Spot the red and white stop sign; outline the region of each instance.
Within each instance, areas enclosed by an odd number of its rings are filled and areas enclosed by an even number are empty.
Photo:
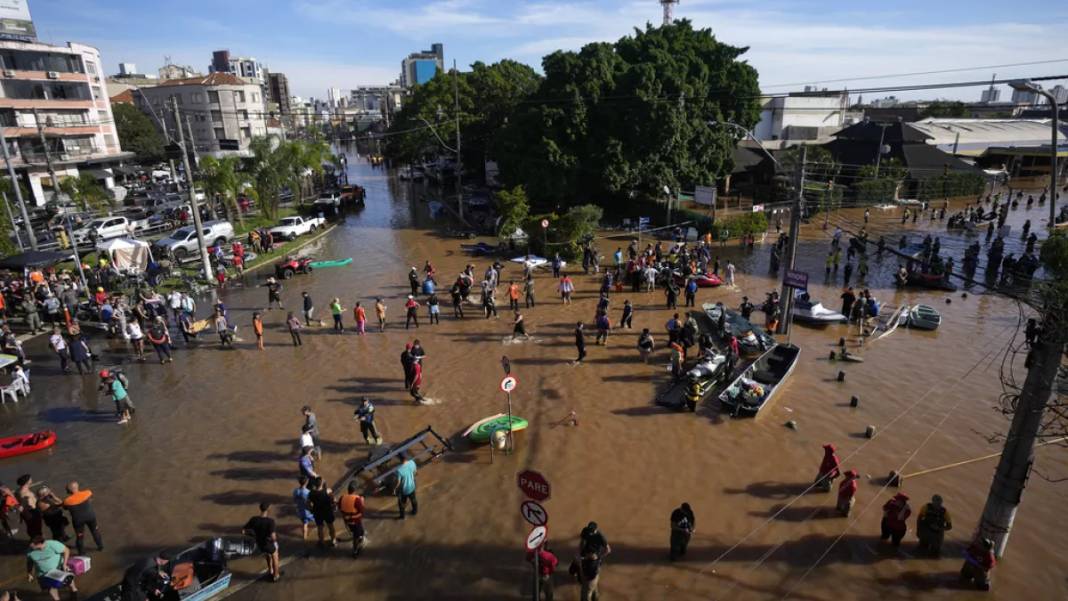
[[[551,494],[550,484],[544,476],[538,472],[533,470],[525,470],[517,474],[517,484],[519,488],[525,496],[536,501],[544,501],[550,498]]]

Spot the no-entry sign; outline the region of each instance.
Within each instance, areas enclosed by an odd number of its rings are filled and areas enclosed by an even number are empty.
[[[537,501],[527,500],[522,503],[520,507],[521,516],[529,523],[533,526],[543,526],[547,524],[548,518],[547,511]]]
[[[516,388],[517,384],[517,379],[513,376],[510,375],[503,378],[500,383],[500,388],[503,392],[508,393],[512,392]]]
[[[546,478],[541,474],[533,470],[525,470],[517,474],[517,485],[524,495],[530,499],[540,502],[549,499],[551,495],[551,490],[550,485]]]
[[[547,538],[547,528],[544,526],[536,526],[531,530],[526,539],[526,546],[527,550],[534,551],[544,543]]]
[[[550,223],[549,222],[547,219],[543,219],[541,222],[541,226],[544,230],[544,228],[548,228]]]

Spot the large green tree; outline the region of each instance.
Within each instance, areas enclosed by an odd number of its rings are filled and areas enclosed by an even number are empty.
[[[83,171],[78,177],[65,177],[60,180],[59,185],[60,191],[64,193],[84,211],[101,209],[110,206],[110,199],[108,193],[92,174]]]
[[[756,69],[739,58],[748,50],[718,42],[709,29],[695,30],[687,19],[662,27],[649,26],[613,43],[591,43],[577,52],[556,52],[543,59],[545,78],[531,99],[520,103],[494,148],[505,185],[524,184],[532,200],[542,207],[557,207],[592,200],[603,204],[635,195],[648,198],[660,198],[664,186],[677,190],[712,184],[730,172],[737,131],[714,123],[729,121],[750,129],[759,119],[759,91]]]
[[[251,180],[259,203],[264,215],[272,219],[277,216],[282,188],[289,185],[298,203],[302,203],[306,193],[313,191],[315,178],[323,174],[323,164],[333,160],[333,156],[327,144],[320,139],[282,141],[274,137],[260,137],[252,140],[250,147],[253,157],[247,161],[246,171]]]
[[[126,151],[135,153],[140,162],[151,162],[160,160],[164,155],[164,140],[159,131],[148,117],[134,106],[124,103],[112,104],[112,111],[121,147]]]

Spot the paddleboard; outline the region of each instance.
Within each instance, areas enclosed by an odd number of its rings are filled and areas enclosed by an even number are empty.
[[[494,431],[501,430],[508,430],[508,417],[504,414],[498,414],[483,419],[476,422],[464,432],[462,436],[468,438],[471,442],[478,443],[488,443]],[[511,419],[511,428],[513,432],[523,430],[527,428],[528,424],[527,420],[517,416],[513,415]]]
[[[353,259],[349,258],[333,260],[315,261],[310,264],[313,269],[318,269],[330,267],[335,267],[346,266],[352,263]]]

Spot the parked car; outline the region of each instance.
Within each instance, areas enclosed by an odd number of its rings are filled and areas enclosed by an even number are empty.
[[[83,226],[73,231],[76,242],[80,244],[122,237],[132,234],[136,228],[133,223],[126,216],[108,216],[94,219]]]
[[[155,242],[154,247],[163,252],[172,254],[180,262],[190,256],[195,256],[199,251],[198,240],[195,226],[186,226],[176,230],[166,237]],[[220,220],[203,223],[203,234],[205,242],[208,246],[224,244],[234,238],[234,230],[232,225],[227,221]]]
[[[294,240],[299,236],[304,234],[313,232],[320,227],[325,226],[325,220],[321,217],[298,216],[284,217],[278,225],[270,229],[272,236],[276,238],[281,238],[290,241]]]

